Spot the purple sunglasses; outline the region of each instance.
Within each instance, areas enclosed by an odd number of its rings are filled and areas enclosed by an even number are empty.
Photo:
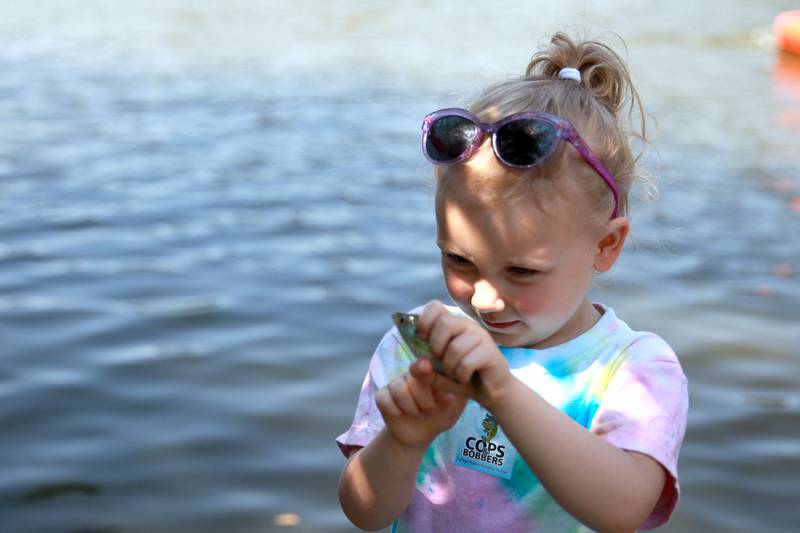
[[[422,128],[422,146],[425,157],[432,163],[438,165],[456,164],[470,159],[479,149],[487,135],[491,136],[493,150],[498,160],[512,168],[532,168],[547,160],[555,151],[560,141],[566,141],[575,147],[586,162],[595,170],[611,189],[614,199],[614,209],[610,218],[616,218],[618,211],[618,193],[614,179],[588,145],[580,136],[572,124],[565,119],[548,113],[528,112],[512,114],[493,124],[481,122],[475,115],[467,110],[458,108],[448,108],[433,112],[425,117]]]

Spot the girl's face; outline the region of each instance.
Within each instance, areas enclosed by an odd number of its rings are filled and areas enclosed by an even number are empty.
[[[498,344],[511,347],[527,347],[544,348],[560,344],[579,335],[591,327],[600,315],[587,298],[593,276],[599,240],[580,219],[580,214],[560,200],[544,212],[533,202],[525,198],[488,207],[475,193],[475,186],[469,191],[457,181],[437,198],[437,243],[441,250],[444,278],[449,295],[464,311],[482,324]],[[464,171],[462,165],[443,171],[460,173]]]

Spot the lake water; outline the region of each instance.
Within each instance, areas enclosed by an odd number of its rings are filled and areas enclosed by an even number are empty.
[[[655,204],[634,203],[632,240],[612,273],[598,279],[594,295],[636,328],[656,331],[674,345],[690,381],[691,409],[680,465],[682,501],[666,531],[790,531],[800,525],[800,150],[800,61],[780,60],[771,47],[771,19],[791,2],[522,2],[485,3],[439,2],[140,2],[124,7],[108,1],[0,2],[0,428],[0,532],[157,532],[354,531],[339,509],[335,490],[343,461],[332,439],[348,426],[370,354],[389,323],[389,313],[444,296],[433,237],[431,170],[419,154],[419,127],[425,112],[466,99],[490,80],[521,73],[537,44],[562,27],[624,36],[634,79],[659,129],[646,163],[660,178],[661,199]]]

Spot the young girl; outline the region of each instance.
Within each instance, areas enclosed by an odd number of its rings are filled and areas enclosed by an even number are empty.
[[[419,309],[418,331],[443,366],[436,372],[428,359],[415,360],[394,328],[385,335],[372,358],[351,428],[336,440],[348,459],[340,480],[339,497],[344,512],[356,526],[377,530],[394,523],[393,531],[432,532],[630,531],[665,524],[678,501],[677,457],[686,426],[687,383],[676,356],[664,340],[651,333],[633,331],[606,305],[589,302],[588,293],[595,273],[611,269],[628,236],[627,193],[638,172],[628,142],[627,117],[639,102],[622,59],[608,47],[595,41],[576,42],[560,32],[531,61],[524,77],[492,85],[467,109],[444,109],[427,116],[423,126],[423,153],[436,167],[436,213],[438,242],[447,291],[459,308],[448,308],[436,300]]]

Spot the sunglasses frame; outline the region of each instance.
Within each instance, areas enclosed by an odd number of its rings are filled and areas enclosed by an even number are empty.
[[[615,180],[599,159],[591,150],[572,124],[564,118],[549,113],[539,112],[524,112],[512,114],[494,123],[486,123],[479,120],[477,116],[465,109],[457,108],[445,108],[429,114],[425,117],[422,127],[422,151],[427,160],[436,165],[445,166],[456,164],[469,160],[479,149],[488,135],[492,141],[492,148],[496,158],[504,165],[519,169],[527,169],[536,167],[548,159],[555,151],[559,143],[553,143],[551,150],[533,164],[527,165],[517,165],[507,162],[498,152],[496,135],[498,130],[507,124],[519,120],[537,120],[547,123],[555,128],[557,138],[574,146],[582,157],[604,181],[611,190],[614,198],[614,207],[611,218],[615,218],[618,213],[618,193]],[[457,116],[468,120],[478,127],[479,133],[465,151],[460,155],[452,160],[446,161],[437,161],[430,156],[426,148],[428,137],[434,123],[438,120],[448,116]]]

